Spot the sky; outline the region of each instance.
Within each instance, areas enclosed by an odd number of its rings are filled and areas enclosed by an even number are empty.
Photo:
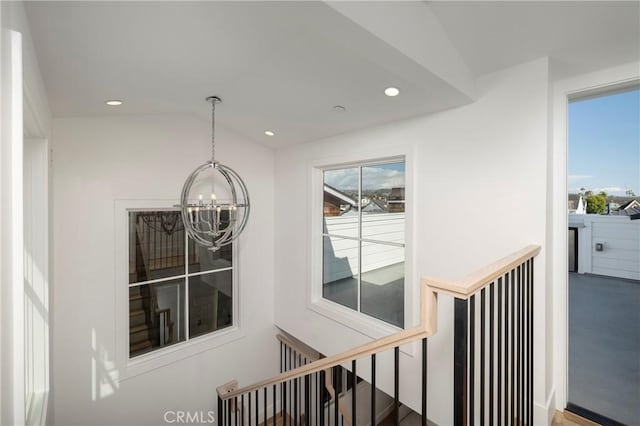
[[[569,105],[568,146],[568,188],[570,193],[578,192],[582,188],[596,192],[603,191],[610,195],[624,195],[628,189],[633,190],[636,195],[640,195],[640,88],[629,91],[588,99],[572,101]]]
[[[363,167],[363,190],[392,189],[390,188],[405,187],[405,162],[393,163],[367,166]],[[342,191],[349,190],[357,190],[358,186],[358,168],[346,168],[348,169],[328,170],[324,172],[324,179],[327,184]]]

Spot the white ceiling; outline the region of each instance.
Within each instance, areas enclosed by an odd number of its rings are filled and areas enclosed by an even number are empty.
[[[473,100],[473,76],[550,54],[568,73],[600,68],[639,59],[639,37],[638,2],[618,3],[547,2],[525,3],[484,2],[458,3],[390,2],[341,4],[316,2],[33,2],[26,5],[36,50],[54,117],[112,114],[185,113],[208,117],[209,109],[203,98],[214,93],[224,98],[217,115],[218,124],[258,142],[276,148],[339,134],[344,132],[458,106]],[[385,98],[383,88],[393,85],[401,89],[400,97]],[[126,104],[116,109],[105,106],[104,99],[123,99]],[[339,113],[332,110],[333,105],[344,105],[348,111]],[[275,130],[277,136],[269,138],[262,133],[267,129]]]
[[[430,6],[473,73],[479,75],[548,55],[553,59],[557,78],[640,60],[640,1],[518,1],[472,2],[432,2]]]

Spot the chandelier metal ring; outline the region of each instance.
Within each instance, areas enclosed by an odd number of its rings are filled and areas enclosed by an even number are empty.
[[[215,160],[215,105],[221,102],[219,97],[214,96],[206,98],[212,105],[212,159],[198,167],[189,175],[184,184],[181,195],[181,213],[185,228],[189,236],[198,244],[212,251],[216,251],[221,247],[228,245],[240,235],[246,226],[250,211],[250,204],[248,190],[240,175],[232,169]],[[190,195],[193,185],[203,173],[212,170],[223,177],[222,181],[228,185],[229,200],[219,200],[212,191],[210,200],[204,201],[202,194],[197,201],[192,201]],[[216,179],[212,178],[212,182]]]

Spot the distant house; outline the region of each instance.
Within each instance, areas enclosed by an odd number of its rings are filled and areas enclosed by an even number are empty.
[[[357,206],[357,201],[351,197],[344,193],[329,185],[325,184],[324,187],[323,206],[324,216],[326,217],[342,215],[350,211],[353,207]]]
[[[384,201],[376,199],[371,199],[367,204],[363,206],[362,211],[364,213],[384,213],[388,212],[388,210],[384,203]]]
[[[617,209],[609,208],[609,215],[621,215],[628,216],[632,218],[636,218],[640,213],[640,201],[637,199],[631,199],[618,207]]]
[[[387,208],[388,212],[393,213],[399,213],[405,211],[405,188],[392,188],[391,192],[387,200]]]

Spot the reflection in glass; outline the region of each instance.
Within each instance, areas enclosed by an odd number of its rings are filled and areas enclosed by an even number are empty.
[[[361,302],[361,312],[402,328],[404,327],[404,248],[388,245],[362,242],[362,275],[360,292]]]
[[[180,211],[138,211],[129,213],[129,283],[142,282],[184,274],[185,250],[185,232]]]
[[[359,267],[358,262],[358,250],[359,242],[355,240],[324,236],[323,239],[323,297],[327,299],[348,307],[357,310],[357,291]]]
[[[405,208],[405,162],[392,163],[366,166],[362,166],[362,238],[404,244]]]
[[[177,279],[153,284],[134,286],[129,288],[129,335],[130,357],[137,356],[157,348],[177,343],[185,339],[184,330],[184,298],[185,290],[184,279]]]
[[[324,217],[329,217],[342,216],[350,214],[357,214],[357,210],[359,193],[359,168],[349,168],[345,169],[326,170],[323,174],[324,182],[324,201],[323,205]]]
[[[232,299],[232,273],[230,269],[227,271],[217,272],[189,277],[189,334],[191,338],[224,328],[232,325],[233,318]]]
[[[189,237],[189,260],[188,271],[190,274],[196,272],[202,272],[232,267],[232,245],[223,246],[215,252],[207,249],[206,247],[197,244]]]

